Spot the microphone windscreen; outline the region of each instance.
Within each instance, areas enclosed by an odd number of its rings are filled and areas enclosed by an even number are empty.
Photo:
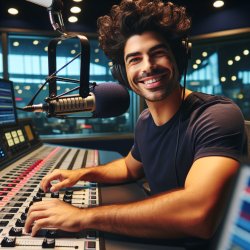
[[[104,118],[113,117],[121,115],[127,111],[129,107],[130,103],[130,98],[128,90],[123,86],[117,83],[102,83],[94,86],[92,90],[90,90],[95,96],[95,110],[93,113],[93,117],[96,118]]]
[[[48,8],[49,7],[52,5],[53,0],[27,0],[25,1],[31,2],[35,4],[40,5],[40,6]]]

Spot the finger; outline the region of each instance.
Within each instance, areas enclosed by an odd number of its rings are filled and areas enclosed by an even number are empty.
[[[27,233],[29,232],[32,225],[35,221],[40,219],[48,217],[47,216],[47,214],[41,211],[34,211],[28,215],[26,220],[25,223],[24,227],[24,231]]]
[[[32,228],[31,235],[32,237],[36,235],[38,231],[42,228],[49,227],[51,227],[50,224],[49,220],[50,221],[48,218],[41,218],[43,219],[36,220]]]
[[[51,186],[51,181],[60,179],[61,178],[61,174],[60,171],[56,170],[53,171],[53,172],[45,176],[42,180],[40,184],[40,185],[44,192],[46,192]]]
[[[52,185],[52,187],[50,189],[51,192],[55,192],[58,191],[63,188],[71,186],[70,185],[70,183],[68,179],[66,179],[62,181]]]
[[[29,208],[27,215],[28,217],[32,212],[37,211],[42,211],[48,209],[49,205],[48,207],[48,202],[51,202],[49,201],[39,201],[41,202],[36,202],[31,206]]]

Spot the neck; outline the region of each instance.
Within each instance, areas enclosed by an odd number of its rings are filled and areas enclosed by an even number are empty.
[[[164,124],[170,120],[176,113],[180,107],[181,106],[183,91],[185,90],[181,88],[176,88],[168,97],[161,101],[155,102],[146,101],[147,105],[155,123],[158,127]],[[186,89],[184,99],[192,92]]]

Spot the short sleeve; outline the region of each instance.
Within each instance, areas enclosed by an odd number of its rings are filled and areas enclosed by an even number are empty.
[[[193,132],[194,134],[195,160],[202,157],[209,156],[223,156],[232,158],[239,161],[243,153],[245,134],[244,119],[241,112],[238,107],[234,104],[230,104],[218,104],[211,106],[203,112],[196,122]]]

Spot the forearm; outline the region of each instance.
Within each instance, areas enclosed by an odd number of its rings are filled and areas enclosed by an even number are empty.
[[[196,203],[191,203],[190,198],[185,198],[187,192],[183,190],[180,190],[141,201],[128,204],[123,204],[99,207],[87,209],[87,213],[82,215],[87,215],[89,225],[82,225],[82,228],[92,228],[98,230],[114,233],[123,234],[136,237],[159,238],[176,238],[192,236],[202,236],[207,234],[201,231],[203,221],[201,216],[203,208]]]
[[[88,168],[84,170],[84,174],[81,178],[81,180],[84,180],[92,182],[103,183],[120,183],[128,181],[135,179],[131,174],[126,166],[124,158],[119,159],[106,164],[95,167]]]

